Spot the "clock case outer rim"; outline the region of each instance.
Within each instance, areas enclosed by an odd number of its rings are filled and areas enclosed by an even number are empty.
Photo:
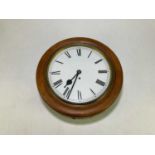
[[[38,65],[36,75],[36,80],[38,89],[41,96],[44,101],[51,107],[58,112],[71,117],[85,117],[92,116],[105,110],[110,106],[111,106],[119,94],[122,87],[123,79],[123,73],[121,65],[117,57],[111,49],[102,43],[93,39],[80,37],[75,37],[77,38],[71,38],[63,40],[57,43],[48,49],[42,57]],[[106,58],[111,68],[112,73],[112,77],[110,85],[107,89],[104,95],[98,99],[88,104],[81,105],[69,104],[55,95],[49,85],[47,78],[47,72],[49,64],[51,60],[55,55],[56,52],[63,48],[69,47],[70,46],[86,46],[90,47],[95,48],[101,51]]]

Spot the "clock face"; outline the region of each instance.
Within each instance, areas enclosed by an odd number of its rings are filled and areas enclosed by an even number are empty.
[[[111,78],[111,72],[109,64],[103,54],[98,50],[97,49],[84,46],[70,46],[72,47],[65,48],[57,52],[49,64],[48,70],[47,75],[48,73],[48,81],[51,88],[55,94],[57,96],[68,103],[77,104],[86,104],[93,101],[97,99],[102,95],[104,94],[110,84]]]

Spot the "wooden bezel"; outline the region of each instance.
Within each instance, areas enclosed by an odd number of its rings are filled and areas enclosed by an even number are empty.
[[[121,65],[117,57],[109,47],[98,41],[89,38],[77,37],[75,38],[71,38],[61,41],[57,43],[47,50],[43,56],[42,57],[38,65],[36,75],[37,86],[40,94],[43,100],[51,107],[55,110],[60,113],[74,118],[79,117],[85,117],[92,116],[107,109],[112,104],[119,94],[122,86],[123,80],[123,74]],[[112,77],[110,85],[107,89],[103,96],[96,100],[91,103],[82,105],[70,104],[67,103],[55,95],[49,85],[47,78],[47,74],[48,66],[51,60],[54,56],[60,49],[65,48],[71,46],[86,46],[98,49],[99,51],[103,52],[103,54],[106,58],[108,62],[110,65],[112,73]]]

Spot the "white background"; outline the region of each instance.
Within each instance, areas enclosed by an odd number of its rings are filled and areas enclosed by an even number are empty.
[[[155,89],[155,74],[154,69],[155,63],[154,59],[155,55],[155,20],[1,20],[0,23],[0,134],[155,134],[155,99],[154,95]],[[45,51],[53,44],[63,39],[76,36],[90,37],[98,40],[106,44],[114,51],[121,61],[124,73],[124,82],[122,92],[116,103],[106,111],[92,118],[80,120],[75,120],[61,115],[48,108],[42,101],[37,90],[35,78],[36,69],[38,62]]]

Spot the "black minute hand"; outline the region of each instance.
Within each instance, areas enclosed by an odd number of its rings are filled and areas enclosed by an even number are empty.
[[[68,100],[70,96],[76,82],[79,75],[80,73],[81,75],[81,70],[77,70],[77,73],[76,73],[74,82],[69,92],[69,94],[67,98]]]

